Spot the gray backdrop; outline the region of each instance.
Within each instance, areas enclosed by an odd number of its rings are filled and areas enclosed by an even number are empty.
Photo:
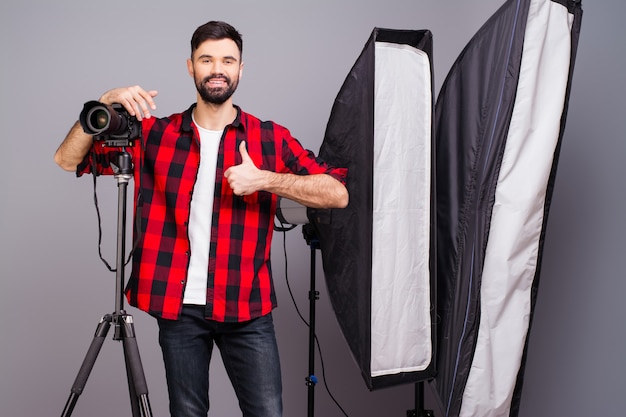
[[[0,403],[3,416],[59,415],[101,315],[114,311],[114,275],[106,270],[97,255],[97,226],[91,177],[76,179],[53,164],[53,153],[85,103],[110,88],[135,84],[159,90],[157,115],[162,116],[185,109],[195,98],[195,89],[186,71],[190,35],[197,26],[212,18],[229,21],[243,33],[245,70],[235,101],[250,113],[285,124],[308,148],[318,152],[335,95],[374,27],[405,29],[429,29],[433,32],[436,92],[461,49],[503,0],[471,2],[433,0],[253,1],[117,1],[101,2],[70,0],[46,1],[7,0],[0,5],[1,85],[0,111],[3,151],[0,163],[2,249],[0,253]],[[587,0],[568,118],[548,227],[542,275],[520,416],[618,416],[626,410],[626,301],[626,283],[623,272],[626,200],[624,189],[626,145],[624,141],[624,48],[626,3],[622,0]],[[350,416],[404,416],[413,406],[413,386],[399,386],[369,393],[339,331],[320,278],[321,299],[318,303],[318,330],[330,390]],[[286,288],[282,235],[277,234],[272,250],[280,308],[274,313],[282,359],[286,416],[306,416],[307,329],[298,318]],[[111,339],[111,331],[73,415],[93,416],[130,415],[121,344]],[[154,319],[131,307],[155,417],[167,414],[166,388]],[[306,316],[310,250],[298,229],[287,234],[288,275],[298,305]],[[98,188],[103,230],[102,252],[109,262],[114,263],[117,187],[114,178],[99,178]],[[213,365],[211,392],[214,417],[239,415],[232,390],[218,358]],[[316,389],[316,411],[319,416],[341,416],[320,382]],[[426,407],[436,407],[430,396]]]

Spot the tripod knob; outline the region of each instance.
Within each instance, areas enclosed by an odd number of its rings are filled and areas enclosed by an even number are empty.
[[[306,378],[306,385],[309,386],[313,386],[317,384],[318,380],[316,376],[314,375],[310,375],[310,376]]]

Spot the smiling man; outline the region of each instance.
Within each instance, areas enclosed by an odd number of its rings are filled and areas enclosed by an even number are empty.
[[[186,111],[162,118],[154,117],[156,90],[146,90],[139,86],[109,90],[98,100],[104,104],[120,104],[142,124],[142,137],[127,149],[134,161],[136,233],[132,272],[126,290],[129,303],[157,318],[159,326],[159,342],[163,352],[172,416],[206,417],[209,407],[209,365],[214,344],[218,347],[245,417],[276,417],[282,415],[282,394],[280,364],[271,313],[277,304],[271,273],[270,251],[274,219],[278,195],[309,207],[342,208],[348,205],[348,193],[345,184],[347,170],[329,166],[303,147],[286,128],[272,122],[262,121],[234,105],[232,99],[242,75],[242,38],[238,31],[227,23],[212,21],[197,28],[191,39],[191,56],[186,63],[197,89],[196,102]],[[94,145],[93,137],[85,133],[77,121],[57,150],[54,161],[65,170],[86,173],[113,174],[107,154],[118,149]]]

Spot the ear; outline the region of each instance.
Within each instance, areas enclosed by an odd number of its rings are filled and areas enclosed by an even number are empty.
[[[191,59],[189,57],[187,60],[187,67],[189,75],[193,78],[194,78],[194,74],[193,63]]]
[[[239,73],[239,79],[241,79],[243,74],[244,63],[243,62],[240,64]]]

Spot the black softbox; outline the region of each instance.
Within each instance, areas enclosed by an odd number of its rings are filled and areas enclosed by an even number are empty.
[[[527,343],[537,292],[547,219],[565,123],[581,18],[580,0],[509,0],[491,17],[468,43],[449,72],[437,99],[435,128],[436,134],[438,301],[440,325],[435,384],[446,416],[502,417],[518,415]]]
[[[342,331],[369,389],[418,381],[434,376],[435,288],[435,213],[433,155],[432,37],[430,31],[394,30],[375,28],[335,99],[319,156],[336,166],[347,167],[350,202],[347,208],[339,210],[309,210],[309,218],[318,231],[327,286],[332,305]]]

